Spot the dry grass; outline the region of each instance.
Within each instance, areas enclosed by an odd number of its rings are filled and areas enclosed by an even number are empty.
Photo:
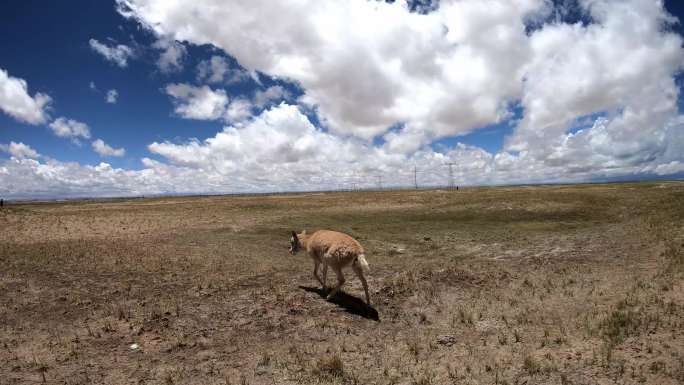
[[[343,364],[342,360],[339,355],[335,354],[325,354],[317,359],[314,371],[315,374],[324,377],[332,376],[333,377],[339,377],[343,376],[344,372]]]
[[[681,384],[684,380],[684,183],[640,183],[634,184],[473,189],[469,190],[307,194],[281,196],[172,198],[9,205],[0,212],[0,383],[105,384],[135,383],[158,384],[558,384],[613,383]],[[350,272],[344,294],[328,303],[316,289],[307,257],[287,255],[289,230],[332,228],[354,235],[365,246],[371,269],[369,280],[375,310],[363,306],[361,285]]]

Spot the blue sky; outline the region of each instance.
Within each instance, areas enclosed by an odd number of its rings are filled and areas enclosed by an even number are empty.
[[[437,6],[420,6],[420,2],[377,2],[361,0],[326,7],[313,3],[300,9],[280,2],[256,1],[248,5],[221,1],[217,12],[212,0],[190,2],[177,8],[160,0],[42,2],[29,0],[5,2],[0,13],[0,69],[8,73],[7,90],[17,79],[27,83],[23,95],[34,101],[39,93],[50,97],[43,123],[34,123],[10,111],[14,93],[0,100],[0,186],[0,194],[12,198],[126,195],[149,193],[236,192],[325,189],[354,184],[372,186],[372,175],[385,174],[386,185],[411,185],[413,165],[419,168],[424,186],[445,184],[446,163],[458,163],[458,184],[497,184],[681,177],[684,169],[680,88],[684,61],[681,45],[682,25],[671,18],[684,16],[681,3],[633,0],[622,2],[598,1],[590,6],[585,1],[493,1],[491,13],[475,1],[443,1]],[[88,125],[90,137],[58,137],[51,126],[60,117]],[[123,46],[130,52],[124,66],[93,48],[93,40],[107,49]],[[98,138],[126,155],[96,152],[92,144]],[[165,53],[177,54],[166,67],[159,63]],[[105,101],[110,89],[117,92],[115,104]],[[213,57],[225,72],[218,74],[210,64]],[[17,150],[21,144],[34,152]],[[653,29],[629,27],[642,24]]]
[[[0,35],[22,37],[2,40],[2,51],[13,53],[0,59],[0,66],[12,75],[29,81],[31,92],[39,91],[49,94],[54,100],[52,116],[65,116],[87,124],[94,135],[114,147],[125,147],[126,157],[106,159],[112,166],[140,169],[142,156],[154,157],[145,147],[153,141],[203,139],[214,135],[223,126],[220,122],[195,120],[189,121],[174,117],[171,101],[162,90],[167,83],[195,83],[197,63],[221,52],[210,46],[190,46],[182,70],[168,74],[163,73],[156,67],[157,53],[151,46],[156,39],[152,33],[143,29],[136,23],[122,17],[117,11],[113,1],[94,2],[86,0],[54,3],[34,0],[30,1],[14,1],[4,5],[0,18]],[[1,142],[11,140],[29,144],[39,152],[64,161],[97,164],[103,159],[87,145],[79,146],[51,134],[48,128],[31,126],[18,121],[5,114],[0,114]],[[129,60],[126,68],[121,68],[94,52],[88,43],[91,38],[104,42],[111,40],[139,46],[140,56],[133,60]],[[262,87],[250,80],[225,87],[232,94],[252,93],[254,89],[267,87],[275,83],[269,78],[264,76]],[[116,89],[119,96],[115,104],[105,103],[106,90]],[[90,82],[94,83],[98,90],[90,89]],[[26,30],[29,25],[39,26]]]

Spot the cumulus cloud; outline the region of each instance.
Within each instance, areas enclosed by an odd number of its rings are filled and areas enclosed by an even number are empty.
[[[264,90],[257,89],[251,99],[242,97],[230,98],[223,89],[213,89],[206,85],[202,86],[195,86],[184,83],[178,83],[165,86],[165,93],[172,97],[175,113],[182,118],[202,120],[223,120],[227,122],[238,122],[252,117],[252,112],[255,107],[261,108],[290,98],[291,94],[281,86],[272,86]]]
[[[658,165],[655,169],[655,173],[659,175],[669,175],[679,173],[684,173],[684,163],[679,161],[673,161],[666,164],[662,164]]]
[[[183,67],[183,60],[187,54],[187,50],[183,44],[168,38],[161,38],[155,42],[152,46],[161,51],[159,59],[157,61],[158,68],[164,73],[179,72]]]
[[[252,117],[253,108],[263,108],[291,98],[291,94],[280,85],[272,86],[264,90],[258,88],[251,98],[240,97],[230,98],[224,89],[213,89],[207,85],[201,86],[195,86],[184,83],[178,83],[165,86],[165,93],[171,97],[174,105],[174,112],[181,118],[203,120],[222,120],[229,123],[239,122]]]
[[[214,90],[207,86],[197,87],[182,83],[178,84],[170,84],[166,86],[165,92],[173,98],[174,108],[175,113],[182,117],[187,119],[210,120],[215,120],[223,117],[230,100],[224,90]]]
[[[504,152],[493,154],[479,148],[460,143],[443,151],[437,151],[427,147],[408,155],[390,151],[353,137],[342,137],[315,127],[297,106],[284,103],[268,109],[246,123],[227,126],[214,136],[203,141],[194,140],[178,143],[166,141],[151,143],[148,150],[163,160],[143,158],[141,171],[114,168],[106,162],[94,166],[48,159],[38,160],[14,157],[0,162],[0,195],[13,198],[38,197],[110,196],[150,194],[297,191],[349,188],[377,188],[380,175],[383,187],[413,186],[414,166],[418,172],[419,186],[443,186],[450,183],[448,163],[452,163],[453,181],[456,185],[544,182],[576,182],[601,177],[605,178],[647,172],[666,176],[682,171],[682,161],[661,162],[655,161],[646,166],[631,164],[616,168],[606,167],[599,170],[579,167],[569,170],[563,165],[548,166],[525,151],[515,154]]]
[[[663,32],[664,26],[673,20],[659,4],[649,1],[611,2],[606,1],[583,1],[583,5],[595,22],[589,25],[556,23],[545,25],[530,37],[531,54],[526,67],[526,79],[521,101],[526,113],[515,134],[508,142],[508,148],[518,151],[525,149],[549,151],[554,140],[561,140],[576,118],[598,112],[611,113],[610,121],[603,122],[615,133],[630,141],[639,141],[640,137],[631,135],[643,130],[661,130],[669,119],[677,114],[676,101],[678,93],[673,76],[681,70],[683,62],[682,38],[676,34]]]
[[[26,81],[20,78],[10,76],[6,70],[0,68],[0,110],[1,110],[15,119],[22,122],[34,125],[43,124],[47,121],[48,117],[47,111],[52,100],[48,95],[41,93],[36,93],[32,98],[28,92],[28,86]]]
[[[368,140],[382,135],[385,151],[408,155],[441,138],[466,134],[485,126],[510,119],[514,105],[522,107],[522,116],[498,157],[570,176],[583,170],[600,175],[649,169],[655,163],[682,159],[673,149],[679,115],[677,107],[678,89],[674,79],[684,64],[682,38],[667,27],[677,20],[667,13],[662,2],[646,0],[613,1],[605,0],[579,0],[555,4],[545,0],[443,0],[436,7],[433,2],[393,2],[312,0],[293,3],[257,0],[222,8],[217,0],[207,0],[184,4],[154,0],[118,0],[119,11],[157,33],[195,44],[213,44],[235,58],[245,69],[296,82],[305,91],[299,102],[313,107],[323,125],[336,135],[352,135]],[[582,24],[564,20],[571,14],[584,15]],[[215,73],[222,73],[226,66],[217,60]],[[578,121],[592,119],[588,127],[580,127]],[[208,63],[201,77],[210,78]],[[255,98],[255,105],[263,104],[262,94]]]
[[[116,149],[108,145],[101,139],[98,139],[92,142],[92,147],[95,152],[97,152],[100,156],[107,157],[105,156],[121,157],[125,155],[125,149],[123,148]]]
[[[243,128],[229,126],[213,138],[207,139],[205,143],[191,142],[186,144],[152,143],[149,147],[150,151],[165,157],[174,164],[204,168],[215,168],[228,172],[249,164],[257,165],[261,164],[265,167],[276,167],[280,164],[323,160],[328,161],[335,157],[354,150],[350,145],[316,129],[302,113],[294,106],[284,104],[265,112]],[[328,157],[329,152],[339,153]]]
[[[240,82],[250,78],[250,74],[247,72],[238,68],[232,68],[226,58],[221,56],[213,56],[208,60],[202,60],[197,66],[197,81],[205,81],[209,83],[224,83],[228,84]]]
[[[0,143],[0,150],[9,154],[13,157],[21,159],[28,158],[39,158],[40,154],[32,148],[24,143],[11,141],[9,144],[4,144]]]
[[[228,7],[218,0],[175,2],[160,0],[117,0],[120,12],[153,31],[159,38],[196,45],[211,44],[237,60],[246,75],[260,73],[299,86],[304,94],[294,103],[282,88],[273,87],[237,99],[216,86],[232,82],[232,70],[227,58],[218,54],[197,66],[197,80],[210,85],[169,84],[164,90],[172,99],[175,113],[182,118],[226,121],[226,128],[204,141],[156,141],[147,148],[162,160],[143,159],[143,170],[116,169],[105,163],[95,166],[14,157],[0,164],[0,188],[15,194],[49,188],[76,195],[89,185],[92,195],[149,193],[302,190],[348,187],[374,187],[379,174],[385,186],[412,185],[415,164],[421,185],[447,185],[448,163],[452,163],[455,184],[571,182],[629,176],[674,175],[684,171],[684,118],[678,110],[679,89],[675,82],[684,62],[682,38],[669,27],[676,20],[666,12],[660,0],[579,0],[558,3],[545,0],[444,0],[437,2],[300,0],[296,2],[264,0],[237,2]],[[514,130],[497,153],[460,143],[437,151],[429,145],[442,138],[467,134],[493,123],[511,122]],[[582,23],[566,20],[571,14],[583,15]],[[313,125],[306,116],[315,114],[320,127]]]
[[[10,198],[26,198],[87,197],[138,195],[143,192],[150,193],[157,186],[166,186],[160,179],[147,178],[144,172],[115,169],[106,163],[101,163],[97,166],[83,165],[73,162],[62,162],[51,159],[43,161],[31,159],[23,159],[14,158],[0,163],[0,195]],[[155,182],[155,187],[148,187],[146,183]]]
[[[273,102],[279,102],[283,100],[287,100],[291,98],[291,94],[280,85],[276,85],[268,88],[264,90],[257,90],[254,95],[254,104],[259,107],[263,107]]]
[[[113,104],[117,103],[118,97],[119,95],[117,90],[115,89],[110,89],[112,90],[108,90],[106,94],[105,99],[107,103]]]
[[[59,137],[72,139],[76,144],[80,143],[77,138],[89,139],[91,135],[89,127],[85,124],[72,119],[68,119],[64,117],[59,117],[51,123],[49,125],[55,135]]]
[[[410,12],[402,1],[392,3],[368,1],[300,1],[295,4],[260,0],[223,7],[217,2],[207,1],[182,4],[151,0],[120,0],[119,6],[123,14],[135,18],[159,34],[168,34],[176,39],[198,44],[212,44],[225,50],[249,71],[260,71],[269,75],[294,80],[306,91],[302,101],[317,106],[323,122],[335,133],[352,134],[368,139],[386,132],[389,127],[399,122],[419,125],[427,136],[434,138],[466,133],[478,127],[498,121],[505,117],[508,103],[521,95],[524,65],[529,51],[524,19],[544,8],[547,2],[528,0],[482,2],[473,0],[441,2],[439,9],[426,15]]]
[[[91,49],[102,56],[107,60],[122,68],[127,67],[129,59],[135,56],[134,51],[131,47],[121,44],[109,46],[93,38],[88,41]]]
[[[376,177],[381,174],[385,181],[384,186],[407,186],[413,184],[413,165],[420,169],[420,185],[447,185],[447,163],[457,163],[453,169],[455,183],[486,183],[501,177],[496,174],[494,156],[484,150],[463,144],[459,144],[445,152],[423,149],[409,156],[390,152],[353,137],[343,138],[315,127],[297,106],[282,103],[267,110],[247,123],[236,126],[228,126],[215,136],[202,142],[194,140],[185,143],[155,142],[147,146],[151,152],[163,157],[170,167],[190,168],[212,176],[211,180],[222,180],[230,184],[231,191],[263,191],[349,188],[353,185],[360,188],[377,188]],[[510,181],[520,177],[512,174]],[[520,173],[527,179],[531,175]]]
[[[239,122],[251,117],[253,105],[249,100],[237,98],[237,99],[232,100],[225,112],[224,117],[225,121],[230,122]]]
[[[168,84],[164,91],[171,97],[174,105],[174,112],[181,117],[188,119],[207,120],[223,120],[229,122],[236,122],[247,118],[251,116],[252,104],[248,99],[241,98],[230,99],[224,90],[220,89],[213,90],[208,86],[204,86],[198,87],[182,83],[177,84]]]

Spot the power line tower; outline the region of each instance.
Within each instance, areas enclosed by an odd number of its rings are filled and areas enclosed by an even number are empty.
[[[416,191],[418,189],[417,178],[417,168],[414,164],[414,183]]]
[[[447,163],[447,164],[449,167],[449,188],[452,189],[453,189],[455,184],[454,181],[453,171],[452,166],[456,163]]]

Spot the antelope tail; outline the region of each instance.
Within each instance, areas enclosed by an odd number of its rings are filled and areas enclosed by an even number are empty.
[[[361,267],[361,268],[364,273],[368,273],[370,272],[370,268],[365,258],[365,256],[366,255],[362,254],[358,256],[355,261],[356,264]]]

